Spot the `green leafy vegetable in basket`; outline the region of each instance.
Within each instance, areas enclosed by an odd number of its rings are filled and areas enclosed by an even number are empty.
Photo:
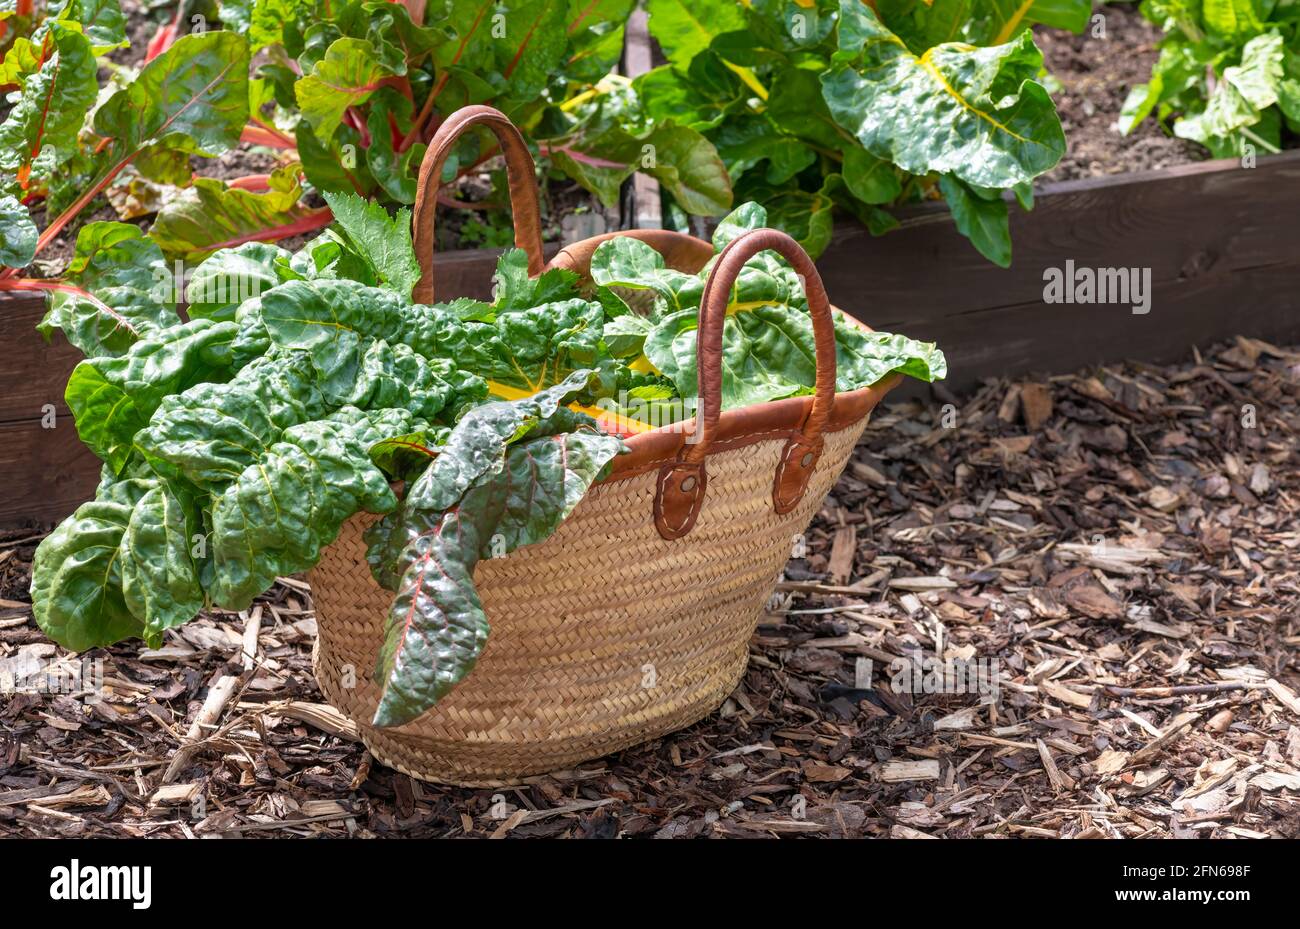
[[[725,0],[648,0],[649,28],[664,50],[669,63],[635,79],[633,89],[649,119],[671,118],[704,134],[725,162],[738,199],[759,201],[768,206],[772,223],[795,237],[815,257],[829,244],[833,211],[841,210],[857,217],[876,235],[897,226],[891,206],[940,197],[947,200],[958,229],[986,257],[1004,267],[1011,261],[1007,193],[1029,208],[1032,180],[1055,165],[1065,151],[1065,139],[1053,105],[1039,78],[1043,61],[1028,29],[1034,22],[1082,32],[1092,8],[1089,0],[1020,3],[894,0],[866,3],[861,0],[753,0],[742,5]]]
[[[694,331],[705,274],[671,272],[648,246],[620,238],[604,243],[594,256],[589,285],[560,269],[529,279],[523,252],[508,251],[500,261],[495,299],[426,306],[410,302],[414,255],[396,220],[355,196],[331,200],[341,221],[295,254],[264,244],[219,250],[197,268],[190,321],[140,282],[159,256],[121,223],[92,224],[83,231],[89,302],[56,305],[42,325],[63,332],[89,355],[71,375],[67,395],[80,437],[105,463],[100,489],[37,548],[31,589],[37,623],[52,639],[77,650],[139,637],[152,644],[208,606],[244,610],[280,576],[311,569],[355,513],[380,515],[365,537],[374,578],[394,594],[375,676],[383,689],[374,724],[396,726],[418,717],[472,671],[490,629],[472,579],[476,563],[548,538],[625,448],[624,438],[651,428],[642,405],[683,417],[695,393]],[[746,265],[733,294],[724,333],[724,402],[731,407],[812,392],[812,333],[800,281],[783,260],[764,252]],[[929,381],[945,375],[944,357],[931,345],[863,330],[839,319],[836,328],[841,390],[868,386],[897,370]],[[718,247],[767,217],[749,203],[722,222],[714,242]]]
[[[1163,124],[1172,118],[1173,134],[1205,145],[1215,157],[1240,157],[1259,151],[1275,153],[1281,150],[1284,134],[1300,134],[1300,14],[1293,3],[1249,0],[1197,3],[1143,0],[1140,12],[1165,32],[1149,81],[1131,88],[1118,123],[1126,134],[1152,114]]]

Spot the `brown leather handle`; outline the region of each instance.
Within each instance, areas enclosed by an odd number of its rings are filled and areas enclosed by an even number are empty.
[[[721,410],[723,328],[732,289],[745,263],[763,250],[777,251],[802,276],[813,327],[816,355],[815,391],[811,407],[802,427],[791,434],[783,451],[773,483],[773,503],[776,513],[789,513],[801,499],[823,449],[823,431],[834,407],[836,387],[836,342],[830,302],[813,261],[795,240],[780,230],[767,228],[749,231],[733,240],[722,250],[706,282],[702,296],[697,333],[697,391],[699,400],[692,442],[685,444],[677,459],[661,468],[655,503],[655,523],[663,538],[679,538],[690,531],[701,508],[707,477],[705,462],[718,428]]]
[[[527,253],[529,275],[540,274],[544,266],[539,202],[534,163],[523,138],[516,126],[499,110],[482,104],[458,109],[441,124],[430,143],[420,167],[413,221],[413,242],[422,275],[413,292],[414,302],[429,304],[434,303],[434,285],[435,217],[443,167],[459,137],[472,126],[481,125],[490,129],[497,138],[505,158],[515,233],[515,244]]]

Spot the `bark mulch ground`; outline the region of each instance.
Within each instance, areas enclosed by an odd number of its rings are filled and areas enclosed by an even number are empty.
[[[663,740],[511,789],[475,790],[426,786],[371,762],[347,722],[322,703],[309,672],[314,623],[307,586],[288,578],[246,616],[212,615],[173,632],[158,652],[133,644],[95,652],[103,667],[103,698],[21,692],[0,696],[0,833],[43,836],[354,835],[660,836],[1300,836],[1300,623],[1296,622],[1299,485],[1294,447],[1300,424],[1300,352],[1241,339],[1180,367],[1127,365],[1035,382],[989,382],[972,397],[883,409],[787,571],[753,641],[751,665],[740,689],[708,720]],[[0,541],[0,667],[65,660],[33,625],[24,587],[35,534]],[[936,693],[936,659],[995,662],[996,693]],[[891,679],[900,658],[919,665],[919,694]],[[230,674],[236,689],[210,686]]]

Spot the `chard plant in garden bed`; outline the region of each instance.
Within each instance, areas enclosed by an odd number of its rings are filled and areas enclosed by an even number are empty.
[[[116,0],[70,0],[39,22],[20,17],[25,30],[4,53],[0,85],[14,88],[0,138],[0,290],[32,289],[84,296],[74,267],[70,281],[20,275],[58,236],[104,196],[125,220],[154,216],[148,235],[169,259],[198,262],[219,248],[307,234],[327,226],[333,215],[320,194],[353,193],[387,204],[411,204],[425,142],[445,117],[466,104],[491,102],[525,128],[554,171],[577,182],[609,205],[616,203],[617,183],[639,169],[652,173],[688,211],[720,216],[732,205],[728,175],[708,142],[695,130],[666,121],[595,118],[592,103],[614,85],[603,77],[617,61],[632,0],[592,3],[530,0],[499,8],[490,2],[425,4],[414,22],[403,4],[371,0],[226,0],[218,5],[223,29],[178,36],[179,15],[152,40],[144,66],[100,68],[99,56],[126,45],[125,22]],[[194,162],[216,157],[243,143],[275,153],[276,167],[266,174],[223,180],[194,173]],[[483,173],[495,151],[472,136],[462,140],[443,180]],[[598,144],[600,158],[585,152]]]
[[[1216,157],[1240,157],[1250,150],[1275,153],[1281,150],[1284,136],[1300,134],[1300,7],[1285,0],[1225,0],[1221,2],[1195,3],[1143,0],[1139,10],[1166,33],[1160,44],[1160,54],[1148,82],[1132,88],[1123,108],[1119,126],[1126,134],[1151,115],[1163,123],[1173,118],[1173,134],[1203,144]]]
[[[96,222],[80,238],[102,244],[116,270],[87,302],[52,310],[45,327],[59,328],[89,356],[74,369],[65,394],[82,440],[105,462],[99,491],[41,543],[34,558],[32,592],[36,622],[54,640],[78,650],[139,636],[152,644],[207,606],[243,610],[279,576],[312,568],[348,518],[362,511],[382,515],[366,535],[373,577],[394,596],[375,676],[384,689],[373,723],[385,727],[413,720],[471,672],[490,629],[472,579],[477,561],[547,538],[624,448],[623,437],[687,414],[696,396],[695,337],[705,274],[672,272],[648,245],[621,237],[601,244],[591,260],[591,283],[559,269],[529,278],[525,253],[511,250],[500,259],[494,301],[419,305],[409,299],[418,274],[405,210],[394,216],[354,195],[330,196],[336,224],[295,254],[262,242],[217,251],[197,267],[187,321],[141,285],[164,254],[132,225]],[[725,408],[813,393],[816,350],[799,278],[783,260],[767,251],[748,262],[733,291],[723,333],[723,399]],[[932,345],[864,330],[840,318],[835,325],[839,390],[862,388],[898,371],[929,381],[945,374],[944,356]],[[722,222],[713,241],[717,248],[768,219],[761,207],[747,203]],[[130,327],[117,308],[132,305]]]
[[[837,208],[856,216],[875,234],[897,226],[892,206],[942,196],[959,230],[984,256],[1005,267],[1011,259],[1006,192],[1028,209],[1032,204],[1032,181],[1060,161],[1066,144],[1051,98],[1038,79],[1044,62],[1028,28],[1035,23],[1082,32],[1092,8],[1089,0],[1019,3],[894,0],[866,3],[861,0],[756,0],[742,4],[721,0],[648,0],[650,29],[670,63],[637,78],[633,87],[650,119],[672,118],[705,134],[725,161],[738,198],[765,203],[774,221],[816,257],[830,241],[832,214]]]

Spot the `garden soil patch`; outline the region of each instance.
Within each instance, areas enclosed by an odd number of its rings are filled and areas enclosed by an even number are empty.
[[[1034,38],[1044,54],[1046,70],[1062,85],[1053,95],[1067,141],[1067,151],[1061,162],[1041,180],[1060,181],[1158,169],[1204,160],[1208,154],[1196,144],[1169,135],[1153,118],[1148,118],[1128,136],[1122,136],[1114,126],[1130,87],[1147,81],[1158,55],[1159,30],[1140,15],[1135,4],[1119,3],[1102,6],[1097,11],[1105,17],[1105,38],[1093,37],[1091,28],[1082,35],[1037,27]]]
[[[1038,382],[987,382],[975,395],[884,407],[815,522],[752,640],[749,672],[719,713],[676,735],[512,789],[474,790],[423,785],[371,761],[348,722],[321,702],[309,669],[315,626],[308,586],[288,577],[246,614],[210,614],[171,633],[157,652],[132,642],[88,654],[102,662],[104,693],[96,703],[77,693],[7,693],[0,702],[0,835],[292,835],[573,836],[1129,836],[1300,837],[1300,643],[1295,438],[1300,426],[1300,351],[1243,339],[1179,366],[1122,365]],[[0,668],[68,659],[32,623],[25,585],[37,532],[0,537]],[[933,658],[995,661],[999,695],[895,692],[890,663]]]

